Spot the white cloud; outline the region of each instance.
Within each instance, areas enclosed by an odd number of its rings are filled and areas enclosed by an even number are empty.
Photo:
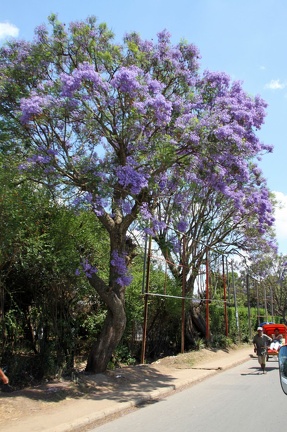
[[[281,82],[278,78],[277,80],[272,80],[264,86],[267,88],[273,90],[284,89],[286,87],[286,83]]]
[[[17,37],[19,33],[19,29],[14,25],[7,22],[3,23],[0,22],[0,39],[3,39],[7,37]]]

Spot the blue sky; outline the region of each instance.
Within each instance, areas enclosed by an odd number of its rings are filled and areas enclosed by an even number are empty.
[[[57,13],[60,20],[66,23],[95,15],[99,22],[106,22],[115,34],[115,39],[120,42],[125,33],[136,30],[145,39],[155,38],[159,31],[166,29],[171,33],[173,42],[177,43],[183,38],[197,46],[201,54],[201,68],[217,71],[224,71],[234,79],[242,81],[244,89],[251,95],[259,95],[268,103],[267,114],[264,126],[258,134],[263,141],[274,146],[273,154],[265,156],[260,164],[269,187],[282,202],[283,208],[276,210],[276,229],[279,246],[279,253],[287,254],[287,182],[285,177],[287,170],[287,46],[287,0],[124,0],[51,0],[46,2],[38,0],[13,0],[9,2],[2,2],[0,13],[0,45],[9,37],[15,37],[32,40],[35,27],[47,22],[47,18],[50,13]]]

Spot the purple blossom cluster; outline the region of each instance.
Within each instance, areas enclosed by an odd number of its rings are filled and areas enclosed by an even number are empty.
[[[145,234],[153,236],[157,235],[160,232],[166,230],[167,226],[167,225],[166,221],[161,219],[158,214],[153,213],[149,210],[147,205],[143,205],[141,208],[140,212],[142,219],[145,223],[145,227],[144,230]]]
[[[126,263],[126,255],[125,253],[119,254],[119,252],[115,250],[112,253],[112,257],[111,264],[115,269],[116,272],[118,276],[116,280],[116,281],[120,286],[124,287],[129,286],[132,280],[132,276],[128,274],[128,271]]]
[[[154,113],[154,114],[156,121],[156,125],[162,126],[167,124],[170,122],[172,113],[172,103],[165,98],[162,94],[157,94],[156,96],[152,98],[148,98],[145,103],[145,109],[151,109]]]
[[[82,270],[87,277],[90,278],[91,278],[93,274],[98,272],[98,269],[90,264],[86,258],[81,264]],[[80,269],[77,269],[76,271],[76,275],[80,275],[81,272]]]
[[[25,162],[19,165],[19,169],[25,171],[33,171],[34,168],[40,168],[46,173],[52,173],[55,171],[53,165],[53,163],[58,154],[57,150],[51,149],[53,148],[48,148],[42,147],[40,146],[35,154],[27,158]]]
[[[126,165],[127,166],[122,166],[117,168],[116,172],[118,179],[119,183],[122,187],[126,189],[130,189],[131,194],[138,194],[142,189],[147,187],[148,185],[148,177],[150,177],[146,174],[143,174],[135,170],[132,166]]]
[[[29,163],[34,164],[47,164],[51,162],[51,157],[47,155],[33,155],[32,157],[28,158],[27,159],[28,165]]]
[[[42,43],[47,43],[48,35],[48,29],[46,25],[45,24],[39,25],[41,26],[36,27],[35,32],[35,38],[37,44],[37,42]]]
[[[94,87],[97,91],[109,91],[109,85],[95,69],[95,67],[87,62],[84,62],[75,69],[72,74],[63,73],[59,75],[62,83],[62,95],[66,97],[73,97],[75,92],[82,88],[85,81],[92,83]]]
[[[78,207],[91,208],[96,215],[97,216],[102,216],[105,212],[105,208],[108,208],[108,200],[104,198],[99,196],[95,196],[91,193],[90,192],[86,192],[79,195],[75,198],[72,200],[72,204],[74,207]]]
[[[111,85],[115,88],[122,92],[127,93],[132,97],[136,97],[144,87],[141,84],[139,79],[142,72],[140,68],[136,66],[131,66],[129,67],[121,67],[114,77],[111,81]]]
[[[117,201],[117,207],[121,209],[123,215],[126,215],[131,214],[132,208],[134,203],[129,200],[122,200],[122,199]]]
[[[189,226],[188,222],[184,220],[180,220],[178,223],[177,227],[178,231],[183,233],[187,231],[185,230],[187,230]]]
[[[134,66],[120,68],[111,81],[111,86],[121,92],[127,94],[130,98],[135,99],[131,105],[138,110],[139,114],[145,115],[149,112],[154,114],[156,125],[165,125],[170,121],[172,112],[172,103],[163,95],[164,85],[159,81],[153,78],[138,67]]]
[[[48,95],[41,95],[34,93],[28,98],[22,98],[21,101],[20,106],[22,113],[21,120],[24,124],[34,119],[34,117],[40,116],[44,110],[52,106],[55,101],[52,96]]]

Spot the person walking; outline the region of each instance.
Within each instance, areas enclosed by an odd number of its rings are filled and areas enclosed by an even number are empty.
[[[267,335],[263,333],[263,328],[258,326],[257,330],[257,334],[253,337],[254,351],[258,357],[258,361],[261,367],[262,373],[264,374],[266,373],[265,366],[266,368],[267,347],[268,343],[272,341],[272,338],[271,338]]]

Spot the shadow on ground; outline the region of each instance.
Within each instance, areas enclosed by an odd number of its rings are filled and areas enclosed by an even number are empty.
[[[108,394],[109,399],[114,399],[121,402],[128,401],[133,394],[139,396],[143,393],[149,392],[156,387],[158,388],[171,387],[174,379],[171,375],[164,374],[149,366],[142,365],[138,366],[128,367],[113,371],[107,372],[104,374],[89,375],[84,373],[79,373],[73,380],[63,380],[59,382],[49,383],[12,392],[0,392],[0,401],[7,398],[17,398],[22,397],[34,400],[48,402],[60,402],[68,398],[70,399],[87,398],[95,400],[106,399]]]

